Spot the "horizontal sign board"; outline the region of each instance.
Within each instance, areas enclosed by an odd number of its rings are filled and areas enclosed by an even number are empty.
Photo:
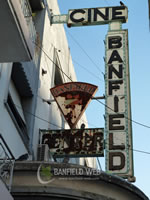
[[[120,21],[124,24],[127,20],[128,16],[128,11],[127,7],[123,6],[118,6],[116,7],[111,7],[89,8],[77,9],[73,9],[68,11],[68,21],[67,23],[68,27],[77,26],[90,25],[94,25],[107,24],[114,21]]]
[[[89,157],[104,156],[104,130],[101,128],[98,128],[94,129],[77,129],[69,130],[71,129],[65,130],[46,130],[48,131],[41,130],[42,136],[41,143],[43,144],[47,144],[49,147],[50,151],[54,157],[67,157],[65,156],[74,157]]]
[[[133,177],[133,166],[132,143],[132,135],[131,116],[130,93],[129,77],[128,44],[128,30],[119,30],[117,31],[112,31],[108,32],[106,39],[106,62],[105,69],[106,77],[105,81],[106,89],[105,93],[106,95],[106,107],[105,111],[106,119],[105,127],[106,135],[106,170],[107,172],[119,175],[123,177]]]

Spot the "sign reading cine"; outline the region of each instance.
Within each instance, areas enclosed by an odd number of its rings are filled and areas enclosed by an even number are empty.
[[[93,25],[108,24],[109,22],[116,21],[120,21],[124,24],[127,20],[128,16],[128,12],[127,7],[123,6],[118,6],[116,7],[111,7],[97,8],[93,8],[77,9],[69,10],[68,15],[68,21],[67,23],[68,27],[77,26],[89,25]]]

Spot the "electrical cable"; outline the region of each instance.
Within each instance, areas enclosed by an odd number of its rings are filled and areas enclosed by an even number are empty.
[[[146,154],[150,155],[150,152],[142,151],[143,150],[132,149],[132,148],[130,149],[136,152]]]
[[[150,152],[145,151],[132,148],[128,145],[129,146],[125,149],[131,150],[136,152],[150,155]],[[108,144],[105,140],[105,145]],[[120,140],[117,138],[119,141],[123,141],[121,140]]]
[[[88,123],[90,125],[94,127],[95,127],[97,126],[93,124],[86,121],[81,118],[80,121],[85,122],[83,123]],[[38,95],[37,96],[42,100],[44,99]],[[58,128],[62,128],[64,127],[60,127]],[[19,107],[16,105],[15,105],[15,106]],[[21,106],[20,109],[22,109]],[[56,126],[57,126],[57,125],[56,124]]]
[[[63,73],[69,80],[73,82],[71,78],[57,65],[49,56],[42,47],[37,44],[36,42],[32,41],[43,53],[47,56],[47,59],[48,57],[50,61]]]
[[[63,129],[63,127],[57,125],[51,122],[49,122],[49,121],[42,118],[26,110],[24,110],[24,112],[35,117],[35,118],[40,119],[40,120],[48,123],[49,124],[61,129]],[[150,154],[150,152],[148,152],[141,150],[135,149],[128,147],[129,148],[134,151],[141,153],[148,154]],[[21,109],[23,108],[18,105],[14,104],[15,106]],[[107,144],[106,141],[105,144]],[[119,140],[118,137],[117,139]],[[120,141],[122,141],[121,139]]]
[[[55,64],[56,67],[60,69],[63,74],[68,78],[70,78],[68,79],[72,82],[74,82],[60,67],[53,61],[43,49],[44,48],[38,47],[40,46],[35,43],[36,42],[32,42],[36,45],[37,45],[38,48],[40,48],[40,49],[50,60],[53,64]],[[135,123],[146,128],[150,128],[150,126],[144,124],[131,119],[125,116],[126,119],[130,120],[130,121]],[[116,113],[112,108],[108,107],[108,106],[97,99],[95,99],[96,101],[103,105],[111,110]]]
[[[66,31],[72,38],[76,43],[83,51],[91,61],[101,72],[103,75],[103,73],[96,64],[90,57],[87,53],[81,46],[77,41],[78,40],[74,40],[76,39],[65,29]],[[124,117],[127,119],[137,124],[147,128],[150,128],[150,126],[143,124],[134,120],[127,118],[129,117]],[[115,112],[114,110],[109,107],[98,100],[98,102],[99,102],[105,106],[106,107],[110,109]],[[98,77],[96,76],[95,76],[96,78]]]
[[[25,111],[25,110],[23,111],[37,118],[50,124],[57,127],[62,129],[64,127],[59,126],[44,119],[36,115],[33,115],[35,114],[28,112],[30,111]],[[128,147],[130,149],[137,152],[146,154],[150,154],[150,152],[148,152],[140,150],[135,149]],[[15,103],[15,106],[19,107],[22,109],[20,106],[17,106]],[[103,169],[101,168],[100,168],[101,170]],[[119,140],[118,137],[117,139]],[[122,141],[121,139],[120,141]],[[107,144],[106,142],[105,144]],[[100,164],[100,166],[101,166],[101,165]]]
[[[105,81],[101,79],[91,71],[89,70],[78,62],[74,59],[72,57],[72,61],[78,65],[86,71],[88,72],[86,73],[88,73],[94,77],[95,78],[102,82],[103,82]],[[48,41],[51,45],[51,46],[55,47],[54,46],[48,39]],[[60,52],[64,55],[65,55],[62,51]],[[103,75],[104,77],[104,72]],[[48,69],[49,71],[49,68]]]
[[[66,75],[66,73],[61,69],[59,67],[48,55],[43,49],[44,48],[42,48],[38,46],[35,42],[35,46],[36,44],[38,48],[39,47],[41,50],[50,60],[50,61],[54,63],[56,67],[58,67],[62,72],[62,74],[63,72],[65,76],[66,76],[73,82],[73,80],[69,77],[67,76],[69,75]],[[146,128],[150,128],[150,126],[145,125],[134,120],[127,118],[129,120],[132,122],[133,122]],[[97,99],[96,98],[97,101],[106,107],[107,107],[112,110],[112,111],[116,113],[112,108],[108,107],[108,106]],[[146,152],[144,153],[149,154],[150,152],[143,151],[139,150],[135,150],[136,151],[143,153]],[[60,126],[59,128],[61,128]],[[134,151],[134,149],[132,150]],[[42,121],[42,118],[41,119]]]
[[[150,126],[144,124],[131,119],[126,116],[125,117],[126,119],[134,123],[144,127],[146,128],[150,128]],[[115,113],[119,113],[117,112],[116,112],[111,108],[105,104],[100,101],[101,100],[96,99],[99,103],[103,105]]]
[[[69,78],[70,81],[74,82],[60,67],[53,61],[43,49],[44,48],[38,47],[40,46],[35,43],[36,42],[32,42],[36,45],[37,45],[38,48],[40,48],[40,49],[50,60],[53,64],[55,64],[56,67],[59,68],[62,73],[68,78]],[[130,120],[130,121],[135,123],[146,128],[150,128],[150,126],[144,124],[131,119],[126,116],[124,117],[129,120]],[[116,113],[112,108],[108,107],[108,106],[97,99],[96,100],[96,101],[103,105],[111,110]]]
[[[66,75],[62,69],[53,61],[52,60],[45,51],[43,51],[44,55],[58,68],[60,69],[62,73]],[[74,59],[74,63],[75,62],[83,68],[92,75],[99,80],[103,81],[104,83],[104,81],[97,76],[93,74],[93,73],[89,71],[83,66],[76,61]],[[43,50],[43,47],[42,49],[39,47],[40,46],[35,43],[35,42],[31,41],[39,48],[40,48],[40,50]],[[89,125],[97,127],[95,125],[88,122]],[[83,122],[88,123],[86,122],[81,118],[80,120]],[[49,74],[50,75],[49,69],[47,66]],[[73,81],[71,78],[70,80],[73,82]],[[40,97],[40,96],[38,97],[42,99],[44,99]],[[51,45],[53,46],[52,42]]]
[[[81,46],[77,41],[78,40],[75,40],[73,36],[65,29],[72,38],[78,45],[88,57],[97,68],[98,68],[96,64],[95,65],[95,61],[94,63],[93,61],[89,56],[87,53]],[[147,128],[150,128],[150,126],[143,124],[134,120],[127,118],[129,117],[124,117],[127,119],[135,123],[136,124],[140,125]],[[106,107],[115,112],[114,110],[109,107],[105,104],[104,104],[98,100],[96,100],[105,106]],[[104,73],[99,69],[101,71],[102,75]],[[96,76],[95,76],[96,78],[98,77]],[[77,62],[76,63],[79,65]]]
[[[72,35],[70,32],[69,33],[65,27],[66,32],[70,35],[70,36],[73,40],[80,48],[89,59],[91,62],[92,64],[93,62],[93,64],[98,70],[99,71],[102,73],[103,76],[103,73],[101,69],[99,67],[88,54],[84,49],[79,43]]]
[[[73,59],[72,59],[74,63],[75,63],[84,69],[91,75],[97,79],[102,82],[103,82],[105,81],[101,79],[92,72],[82,65]]]

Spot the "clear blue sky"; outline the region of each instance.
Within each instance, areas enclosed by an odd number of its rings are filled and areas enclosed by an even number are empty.
[[[129,33],[129,55],[130,71],[132,110],[132,119],[150,127],[150,119],[149,115],[150,109],[150,41],[150,34],[148,16],[148,0],[122,0],[129,10],[128,17],[128,23],[123,24],[123,29],[128,29]],[[88,82],[97,85],[99,89],[96,96],[101,96],[105,93],[104,86],[104,80],[102,72],[104,72],[105,66],[103,58],[105,56],[105,52],[103,40],[104,40],[108,30],[108,25],[68,28],[65,24],[65,28],[73,61],[77,75],[78,81]],[[136,181],[135,185],[139,187],[146,195],[150,197],[150,154],[141,153],[134,151],[134,166]],[[120,5],[118,0],[58,0],[60,10],[62,14],[68,14],[68,9],[81,8],[103,7]],[[143,151],[150,152],[150,129],[132,122],[133,132],[133,139],[134,149]],[[86,112],[90,128],[99,127],[104,127],[104,120],[103,116],[105,113],[104,106],[93,100],[88,107]],[[104,162],[104,158],[100,158],[103,170],[105,169]]]

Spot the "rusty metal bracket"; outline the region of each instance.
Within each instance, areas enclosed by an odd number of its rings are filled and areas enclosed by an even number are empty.
[[[44,103],[45,102],[49,104],[49,105],[54,102],[56,102],[54,99],[50,100],[42,99]],[[98,97],[93,97],[90,99],[94,100],[101,99],[105,99],[105,96],[100,96]]]
[[[95,97],[90,98],[93,100],[104,99],[105,99],[105,98],[104,94],[103,96]]]

